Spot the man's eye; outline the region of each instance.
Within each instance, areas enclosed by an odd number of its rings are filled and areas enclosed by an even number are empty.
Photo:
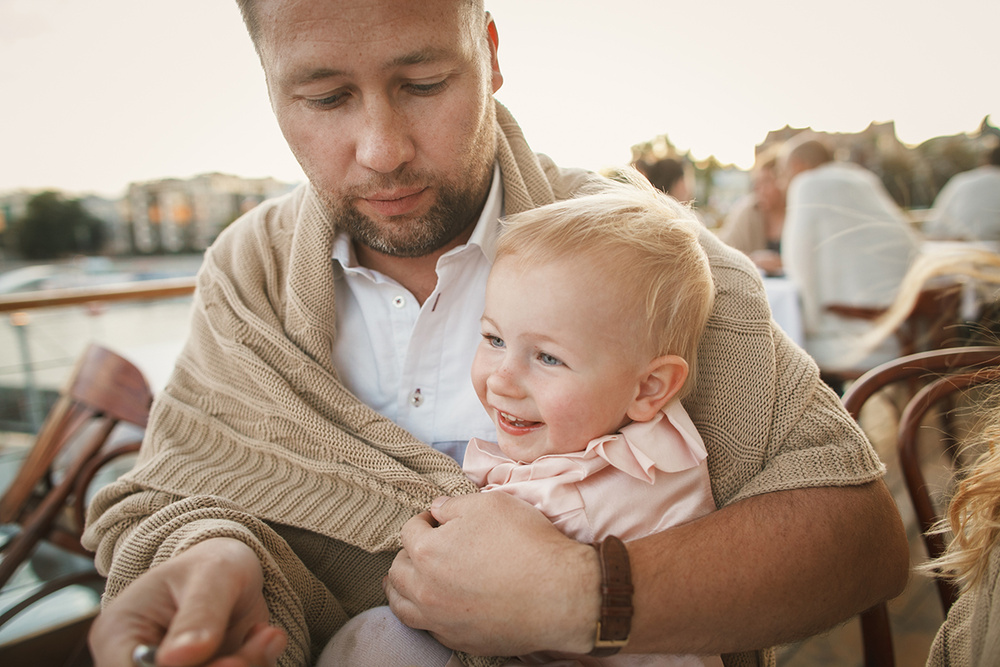
[[[322,110],[336,108],[345,102],[348,97],[348,93],[338,93],[319,99],[309,99],[308,104],[313,107]]]
[[[542,352],[540,352],[538,356],[539,361],[544,365],[553,366],[562,365],[561,360],[549,354]]]
[[[443,80],[437,82],[426,84],[408,83],[407,87],[411,93],[420,96],[428,96],[436,94],[443,91],[447,86],[447,80]]]

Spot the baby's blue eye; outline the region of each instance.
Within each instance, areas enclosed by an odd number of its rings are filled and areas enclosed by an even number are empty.
[[[545,365],[552,366],[562,365],[562,362],[557,358],[549,354],[543,352],[538,355],[539,360]]]
[[[504,340],[496,336],[489,334],[483,334],[484,339],[489,343],[491,347],[503,349],[505,346]]]

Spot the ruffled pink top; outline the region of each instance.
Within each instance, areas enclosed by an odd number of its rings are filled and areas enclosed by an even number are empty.
[[[579,541],[592,542],[612,533],[625,540],[635,539],[702,516],[715,509],[706,462],[707,454],[703,441],[683,406],[675,399],[651,421],[628,424],[618,433],[594,439],[580,452],[541,456],[529,464],[508,459],[495,443],[474,439],[468,444],[463,466],[470,479],[484,491],[500,490],[511,494],[535,506],[566,534]]]

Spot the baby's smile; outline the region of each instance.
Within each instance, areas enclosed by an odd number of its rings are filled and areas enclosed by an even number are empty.
[[[542,423],[528,420],[524,420],[509,413],[503,412],[498,410],[497,413],[500,419],[505,423],[517,428],[528,428]]]

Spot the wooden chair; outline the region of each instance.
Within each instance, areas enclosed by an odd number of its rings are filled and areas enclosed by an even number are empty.
[[[1000,346],[974,346],[927,351],[905,356],[883,364],[867,372],[851,385],[843,397],[843,403],[850,414],[857,420],[866,401],[883,388],[897,382],[925,379],[929,376],[939,378],[918,392],[908,403],[900,423],[899,443],[911,441],[922,416],[930,405],[969,382],[968,377],[978,369],[989,369],[989,375],[1000,378]],[[887,605],[882,603],[860,614],[866,667],[891,667],[895,664]],[[916,507],[917,497],[924,496],[929,507],[930,500],[914,454],[901,452],[901,459],[907,458],[911,463],[902,463],[908,492]],[[916,466],[919,477],[905,471],[908,466]],[[924,531],[935,520],[929,517],[927,525],[921,518],[921,527]]]
[[[87,490],[100,468],[115,458],[138,451],[140,440],[132,439],[122,444],[116,440],[121,424],[131,424],[137,435],[146,427],[153,394],[141,372],[127,360],[101,346],[91,345],[82,354],[58,400],[49,413],[35,441],[12,482],[0,500],[0,520],[7,538],[0,548],[0,590],[23,564],[31,565],[34,554],[60,549],[92,559],[80,543],[84,522]],[[91,563],[89,568],[70,567],[68,572],[47,580],[0,616],[0,627],[34,602],[64,587],[100,579]],[[0,649],[0,663],[11,664],[12,656],[18,648],[4,644]],[[92,617],[84,621],[83,635]]]
[[[903,357],[919,352],[939,349],[953,345],[963,337],[954,328],[961,323],[962,295],[963,286],[957,282],[927,288],[921,292],[908,317],[894,332],[899,345],[899,356]],[[842,304],[829,304],[825,310],[844,318],[874,321],[886,312],[886,308],[861,307]],[[834,371],[824,369],[823,376],[832,384],[842,385],[849,381],[856,380],[868,370],[860,368]]]
[[[962,372],[946,375],[923,387],[907,404],[900,421],[898,443],[901,465],[908,493],[917,517],[928,556],[934,560],[944,554],[946,546],[943,535],[931,530],[942,517],[934,505],[929,487],[920,464],[919,450],[921,433],[927,432],[922,426],[928,413],[945,402],[947,410],[953,404],[949,399],[957,392],[964,391],[977,386],[1000,381],[1000,359],[986,359],[979,363],[968,365]],[[946,615],[959,594],[958,589],[951,580],[937,578],[936,583],[943,611]],[[952,454],[952,462],[956,460],[954,449],[956,444],[954,435],[946,429],[941,436],[947,440],[946,445]]]

